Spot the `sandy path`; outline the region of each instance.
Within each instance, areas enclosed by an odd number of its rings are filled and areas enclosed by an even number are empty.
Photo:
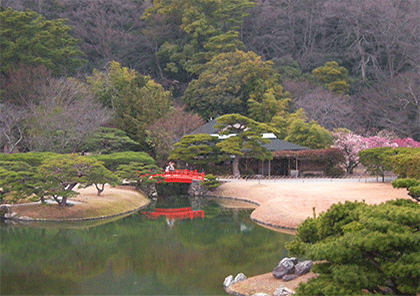
[[[308,182],[302,183],[294,182],[232,181],[224,184],[219,188],[218,195],[223,196],[241,198],[261,204],[257,209],[253,211],[251,218],[266,224],[289,229],[295,229],[303,221],[308,217],[313,217],[313,207],[317,215],[322,212],[326,211],[332,204],[347,201],[364,201],[369,204],[378,204],[388,200],[400,198],[409,199],[406,189],[394,189],[390,183],[364,183],[354,182],[350,183],[330,182]]]

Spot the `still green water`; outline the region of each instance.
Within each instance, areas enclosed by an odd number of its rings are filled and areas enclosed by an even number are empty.
[[[219,206],[216,201],[207,199],[192,200],[183,198],[180,207],[191,202],[194,210],[200,209],[205,211],[205,219],[199,218],[191,220],[177,220],[172,224],[163,217],[156,220],[149,220],[139,212],[113,221],[87,222],[74,224],[50,223],[19,225],[1,224],[0,285],[0,295],[208,295],[226,295],[222,285],[225,277],[243,272],[247,276],[253,276],[271,271],[287,253],[284,244],[291,240],[293,236],[268,230],[253,223],[249,218],[250,210],[231,210]]]

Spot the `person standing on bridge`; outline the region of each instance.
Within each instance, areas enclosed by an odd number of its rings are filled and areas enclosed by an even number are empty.
[[[174,165],[175,165],[174,162],[169,162],[168,166],[166,167],[165,172],[173,171],[175,170]]]

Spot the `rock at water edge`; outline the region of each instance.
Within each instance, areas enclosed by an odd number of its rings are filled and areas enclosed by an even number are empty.
[[[288,274],[284,276],[283,276],[282,280],[285,281],[290,281],[297,278],[298,276],[295,274]]]
[[[311,260],[300,262],[295,266],[296,272],[295,270],[296,275],[300,276],[305,274],[309,272],[311,269],[313,264],[314,263]]]
[[[280,279],[287,274],[291,274],[295,272],[295,265],[292,260],[291,261],[288,257],[287,260],[282,260],[277,267],[273,269],[272,273],[273,275],[276,279]]]
[[[294,265],[298,264],[299,261],[298,260],[296,257],[286,257],[284,258],[279,262],[277,266],[280,266],[283,262],[287,261],[291,261]]]
[[[229,287],[233,282],[233,275],[228,275],[230,276],[226,277],[223,283],[224,288],[225,287]]]
[[[283,286],[280,286],[280,287],[276,289],[276,290],[273,294],[273,296],[287,296],[295,294],[295,292]]]
[[[235,278],[232,284],[235,283],[246,280],[247,278],[243,273],[239,273]]]

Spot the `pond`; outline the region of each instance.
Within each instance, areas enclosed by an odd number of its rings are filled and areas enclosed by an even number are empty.
[[[190,199],[186,197],[176,197],[177,207],[190,206],[195,210],[204,210],[205,218],[178,220],[168,220],[164,217],[153,220],[139,212],[129,216],[109,221],[102,221],[66,224],[49,222],[23,225],[1,224],[1,250],[0,261],[1,283],[0,295],[177,295],[227,295],[222,286],[224,277],[242,272],[247,276],[253,276],[271,271],[282,257],[288,256],[284,244],[294,238],[290,235],[275,232],[256,225],[249,218],[250,210],[230,209],[220,206],[216,200],[208,198]],[[153,211],[155,207],[166,207],[174,201],[167,197],[162,204],[155,204],[147,211]]]

